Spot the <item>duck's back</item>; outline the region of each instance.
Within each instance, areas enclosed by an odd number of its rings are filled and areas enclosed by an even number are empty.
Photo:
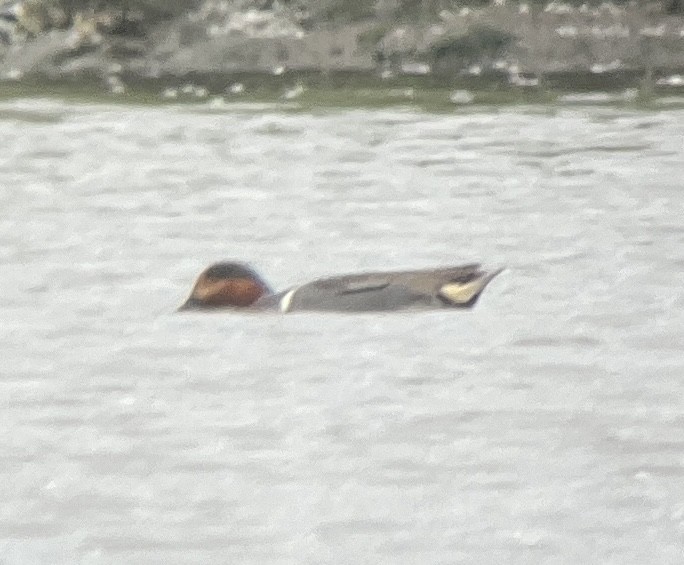
[[[446,307],[467,307],[472,306],[486,283],[476,289],[467,301],[453,301],[445,290],[454,285],[462,286],[484,278],[488,275],[481,271],[478,265],[465,265],[457,267],[397,272],[379,272],[340,276],[317,280],[268,298],[268,306],[274,306],[283,312],[303,310],[318,311],[361,312],[432,309]],[[265,301],[261,306],[267,306]]]

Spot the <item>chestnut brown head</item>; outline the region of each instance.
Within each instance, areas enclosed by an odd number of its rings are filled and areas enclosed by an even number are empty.
[[[241,263],[227,262],[223,262],[212,265],[199,276],[187,301],[178,310],[230,308],[245,308],[251,306],[261,297],[273,293],[267,284],[249,267]]]

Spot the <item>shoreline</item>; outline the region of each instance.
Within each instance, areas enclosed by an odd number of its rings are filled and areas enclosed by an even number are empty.
[[[403,107],[433,112],[452,112],[474,107],[499,107],[529,105],[556,107],[595,105],[651,110],[664,108],[684,108],[684,85],[644,87],[638,72],[597,83],[589,75],[584,86],[572,75],[565,74],[545,83],[544,87],[521,87],[489,80],[489,77],[475,77],[455,84],[440,83],[428,77],[398,77],[392,83],[367,73],[345,73],[338,75],[288,72],[276,77],[258,73],[241,73],[232,75],[196,73],[182,77],[169,76],[152,79],[140,79],[134,75],[117,79],[118,90],[97,76],[82,76],[47,80],[38,77],[17,81],[0,81],[0,101],[24,99],[48,98],[94,103],[131,104],[160,106],[169,105],[194,105],[217,111],[245,104],[270,104],[283,109],[295,111],[299,110]]]
[[[207,1],[198,9],[161,23],[137,22],[135,29],[114,26],[100,13],[79,14],[64,28],[46,27],[35,33],[21,32],[32,23],[14,23],[6,43],[0,42],[0,92],[12,91],[16,84],[48,89],[51,85],[99,85],[103,94],[125,95],[131,92],[165,92],[171,98],[189,84],[210,96],[234,98],[244,92],[266,96],[295,89],[440,89],[508,92],[520,97],[547,97],[550,92],[614,92],[637,89],[639,98],[680,93],[684,90],[684,16],[650,12],[636,5],[618,6],[607,3],[592,9],[551,2],[544,8],[503,1],[479,8],[462,8],[457,12],[445,10],[414,22],[377,18],[345,23],[318,22],[305,27],[286,9],[255,10],[219,9],[217,1]]]

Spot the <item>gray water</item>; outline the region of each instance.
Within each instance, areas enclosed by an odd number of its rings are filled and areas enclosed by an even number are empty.
[[[273,106],[154,108],[65,104],[57,101],[14,101],[0,103],[0,416],[0,563],[7,564],[137,563],[362,564],[542,563],[681,564],[684,546],[684,110],[642,112],[605,108],[468,109],[446,116],[404,110],[293,112]],[[217,259],[247,260],[277,289],[328,274],[375,269],[417,268],[479,260],[489,266],[507,265],[473,311],[372,315],[315,314],[267,315],[175,313],[201,269]]]

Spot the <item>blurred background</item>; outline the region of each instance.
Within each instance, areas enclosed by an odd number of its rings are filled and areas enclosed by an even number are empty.
[[[351,564],[681,564],[684,553],[684,18],[680,0],[642,2],[270,1],[28,1],[3,3],[0,12],[0,451],[0,561],[3,565],[156,563]],[[278,291],[323,276],[368,270],[425,268],[478,261],[486,267],[506,266],[470,312],[269,315],[176,313],[200,271],[217,260],[247,261]]]
[[[357,1],[353,0],[235,0],[189,0],[184,2],[145,0],[28,0],[4,3],[0,9],[0,76],[7,82],[77,82],[82,89],[86,83],[117,95],[145,91],[167,98],[285,94],[290,97],[306,95],[306,88],[322,89],[345,88],[347,95],[365,96],[349,89],[365,87],[386,88],[397,86],[419,89],[402,93],[410,99],[445,103],[443,97],[430,96],[421,90],[439,87],[502,91],[498,100],[527,90],[527,98],[549,96],[556,90],[608,90],[640,88],[642,94],[655,88],[681,94],[684,87],[684,8],[680,0],[595,2],[400,0]],[[389,94],[375,92],[374,101]],[[18,87],[4,84],[4,93]]]

